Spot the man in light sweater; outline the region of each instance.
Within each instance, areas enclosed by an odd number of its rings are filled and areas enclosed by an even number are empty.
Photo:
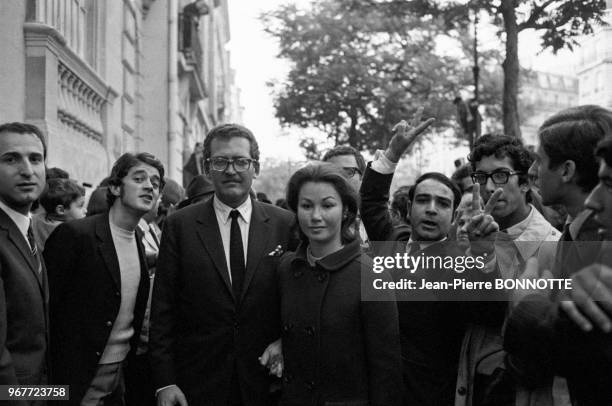
[[[51,379],[54,384],[70,384],[70,403],[84,405],[124,405],[124,363],[135,352],[149,293],[149,278],[144,250],[137,225],[141,217],[155,205],[164,180],[164,169],[160,161],[148,153],[131,154],[127,152],[117,160],[111,171],[107,198],[109,206],[109,212],[63,224],[54,231],[47,241],[44,256],[49,269],[51,336]]]

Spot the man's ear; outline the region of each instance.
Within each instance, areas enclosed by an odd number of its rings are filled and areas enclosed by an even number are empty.
[[[562,170],[561,175],[562,179],[565,183],[569,183],[573,179],[576,174],[576,163],[572,160],[567,160],[561,164]]]
[[[114,196],[119,197],[121,194],[121,186],[111,185],[109,183],[109,189]]]
[[[62,216],[65,215],[65,209],[64,205],[60,204],[55,207],[55,214],[58,215]]]

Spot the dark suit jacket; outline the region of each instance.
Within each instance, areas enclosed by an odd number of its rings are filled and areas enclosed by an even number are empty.
[[[176,383],[185,394],[190,405],[227,405],[229,399],[232,373],[236,370],[244,405],[269,405],[269,378],[266,370],[259,365],[258,358],[269,344],[280,337],[280,303],[276,272],[280,255],[269,255],[280,245],[285,251],[290,241],[290,227],[294,217],[291,212],[254,200],[249,232],[246,271],[241,298],[234,297],[212,200],[183,208],[168,218],[163,231],[152,301],[152,314],[149,341],[155,387],[159,388]]]
[[[535,386],[554,375],[561,375],[567,378],[571,396],[578,406],[612,404],[612,337],[608,334],[603,333],[596,327],[589,333],[582,332],[566,315],[558,306],[564,295],[557,295],[553,300],[537,295],[532,295],[523,299],[512,311],[508,318],[504,336],[504,345],[508,353],[507,362],[516,378],[528,386]],[[556,254],[563,259],[556,258],[555,274],[560,274],[562,278],[568,278],[581,269],[593,263],[601,263],[612,267],[610,255],[612,244],[608,241],[598,241],[597,229],[599,225],[589,216],[579,230],[577,241],[561,242]]]
[[[46,242],[44,254],[48,269],[50,293],[51,343],[51,370],[53,384],[70,384],[70,404],[78,404],[93,379],[100,358],[105,348],[114,322],[118,314],[121,302],[120,273],[118,260],[110,229],[108,212],[90,217],[65,223],[57,227]],[[136,238],[141,267],[140,282],[137,294],[133,320],[134,334],[130,342],[131,352],[135,352],[147,302],[149,289],[149,279],[141,236],[137,230]]]
[[[40,274],[27,242],[15,224],[4,211],[0,208],[0,385],[14,384],[45,384],[43,380],[47,369],[48,323],[48,287],[44,265]]]
[[[306,244],[301,245],[296,253],[290,253],[282,259],[279,271],[283,328],[282,340],[284,360],[282,405],[333,405],[372,406],[398,406],[402,404],[402,388],[401,361],[397,310],[393,290],[376,291],[371,287],[374,278],[390,281],[389,274],[372,274],[372,260],[360,251],[360,243],[357,239],[340,250],[327,256],[311,267],[306,258]]]
[[[560,239],[557,244],[557,248],[555,253],[554,274],[561,278],[569,278],[574,273],[586,266],[594,262],[597,257],[601,246],[601,242],[598,233],[600,227],[599,223],[594,220],[592,212],[583,220],[579,227],[575,241],[571,236],[568,229],[564,230]],[[588,214],[585,211],[579,213],[579,218]]]
[[[410,237],[410,231],[406,228],[395,228],[388,210],[389,192],[393,175],[391,174],[381,174],[371,169],[371,163],[369,163],[364,174],[360,190],[361,205],[360,209],[361,217],[363,223],[370,241],[408,241]]]
[[[502,318],[505,305],[474,301],[465,301],[465,295],[451,291],[439,294],[426,290],[398,290],[396,294],[398,309],[405,395],[405,405],[453,405],[461,344],[468,322],[488,323]],[[393,174],[379,174],[368,165],[362,181],[360,192],[362,204],[361,215],[375,255],[388,256],[406,252],[406,242],[410,237],[408,231],[394,228],[386,205]],[[418,269],[412,274],[404,270],[390,269],[394,280],[413,279],[419,287],[422,279],[433,282],[450,281],[455,277],[482,281],[493,280],[496,274],[485,274],[475,271],[460,274],[444,269]],[[466,255],[454,242],[454,241],[437,242],[412,254],[413,256],[436,257],[457,257]]]

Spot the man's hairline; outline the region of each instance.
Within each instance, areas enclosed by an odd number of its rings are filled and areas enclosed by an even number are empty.
[[[9,134],[26,135],[30,135],[34,137],[40,144],[42,148],[42,152],[43,160],[46,161],[46,146],[44,142],[42,141],[38,135],[32,132],[26,132],[20,133],[12,131],[6,130],[2,130],[4,131],[0,131],[0,136],[1,138],[3,134]]]

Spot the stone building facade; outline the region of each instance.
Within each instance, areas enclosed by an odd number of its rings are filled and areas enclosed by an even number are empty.
[[[581,42],[580,48],[577,50],[578,56],[578,60],[576,66],[576,71],[578,76],[580,92],[578,100],[579,104],[596,104],[612,110],[612,83],[609,78],[612,78],[612,25],[597,27],[594,35],[586,36]],[[607,7],[605,20],[610,24],[612,23],[612,0],[606,0]]]
[[[548,118],[559,111],[576,105],[578,98],[579,89],[578,84],[578,80],[575,76],[562,75],[539,71],[532,71],[521,85],[520,101],[524,106],[529,115],[521,125],[521,130],[524,143],[529,146],[538,146],[537,131],[541,124]]]
[[[3,56],[0,60],[0,95],[0,122],[25,121],[38,125],[46,134],[49,146],[48,165],[64,168],[77,180],[95,185],[108,174],[115,159],[124,152],[150,151],[162,160],[169,176],[180,183],[183,179],[183,168],[196,143],[201,141],[208,129],[221,122],[237,120],[231,113],[237,111],[233,75],[225,45],[230,39],[227,0],[2,0],[0,4],[0,37],[4,46]]]

